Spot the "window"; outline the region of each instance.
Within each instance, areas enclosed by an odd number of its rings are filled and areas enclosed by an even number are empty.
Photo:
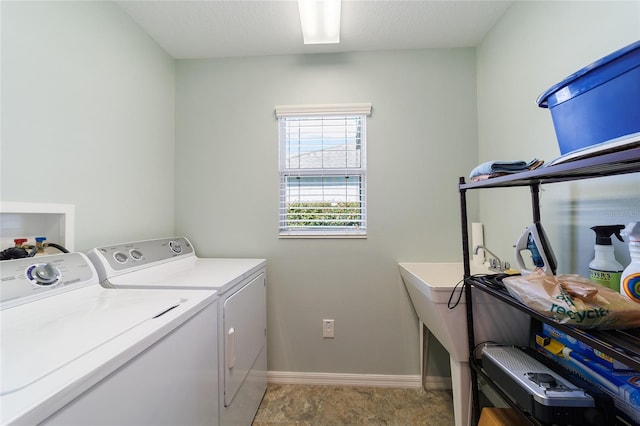
[[[344,105],[292,106],[277,106],[276,113],[279,123],[280,169],[280,215],[279,236],[330,237],[366,237],[367,220],[366,205],[366,117],[371,113],[371,104],[349,104]]]

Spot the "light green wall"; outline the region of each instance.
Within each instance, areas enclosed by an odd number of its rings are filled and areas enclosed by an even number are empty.
[[[479,154],[479,162],[500,159],[505,160],[541,158],[549,162],[560,155],[549,110],[538,108],[535,101],[540,94],[569,75],[603,56],[640,39],[640,1],[617,2],[613,1],[560,2],[526,1],[514,3],[477,49]],[[558,259],[560,272],[588,274],[588,263],[593,257],[594,233],[589,228],[595,225],[626,223],[640,219],[640,174],[581,182],[546,185],[541,193],[542,219]],[[514,258],[512,246],[519,235],[532,220],[528,188],[514,189],[482,190],[480,196],[480,219],[485,225],[485,243],[497,255],[512,262]],[[623,264],[629,261],[626,244],[615,242],[616,255]]]
[[[80,251],[111,242],[171,235],[173,228],[174,146],[174,61],[112,2],[23,2],[1,1],[2,60],[1,200],[10,201],[74,204],[76,208],[75,248]]]
[[[467,173],[477,160],[474,49],[458,49],[177,61],[176,132],[176,232],[190,237],[201,256],[259,256],[268,258],[268,294],[269,370],[281,371],[390,374],[419,374],[417,319],[400,278],[398,261],[453,261],[461,259],[457,185],[458,177]],[[274,108],[277,104],[314,104],[371,101],[374,110],[368,120],[368,238],[364,240],[304,240],[278,239],[278,134]],[[322,339],[321,319],[335,318],[336,339]],[[446,357],[437,369],[430,371],[431,376],[447,375]]]
[[[1,200],[76,204],[76,249],[83,250],[110,242],[177,234],[190,236],[202,256],[261,256],[269,259],[269,340],[270,370],[391,374],[418,374],[418,325],[395,264],[400,261],[447,261],[460,259],[457,181],[479,161],[538,157],[549,160],[559,155],[549,113],[536,107],[535,97],[573,71],[640,37],[640,10],[637,2],[516,2],[477,49],[434,50],[208,60],[174,62],[114,4],[101,2],[2,2],[2,61]],[[277,240],[277,129],[273,109],[276,104],[328,103],[372,101],[374,109],[369,121],[369,238],[365,240]],[[543,192],[543,216],[558,255],[569,269],[583,265],[592,241],[587,227],[599,222],[639,220],[638,175],[550,187]],[[480,204],[489,248],[510,259],[512,243],[530,218],[527,190],[481,191]],[[429,374],[444,375],[449,370],[443,353],[436,349]],[[321,339],[321,318],[336,319],[336,339]],[[477,192],[470,196],[470,218],[478,219]]]

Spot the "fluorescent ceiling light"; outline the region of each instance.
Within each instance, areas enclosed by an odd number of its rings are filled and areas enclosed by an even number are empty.
[[[304,44],[321,44],[340,43],[340,37],[341,0],[298,0],[298,5],[304,41]]]

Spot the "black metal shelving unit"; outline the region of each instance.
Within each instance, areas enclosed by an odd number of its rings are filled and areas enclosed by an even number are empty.
[[[480,413],[478,377],[482,377],[503,399],[517,408],[510,398],[501,391],[483,371],[480,362],[476,360],[473,351],[476,345],[473,321],[472,289],[480,290],[524,312],[539,322],[545,322],[557,328],[620,361],[640,371],[640,329],[599,331],[584,331],[571,326],[561,325],[550,319],[539,314],[513,298],[507,293],[494,289],[473,278],[470,273],[470,255],[466,194],[469,190],[512,187],[529,187],[531,192],[531,201],[533,221],[540,221],[539,188],[544,184],[573,181],[640,172],[640,146],[629,149],[576,160],[521,173],[513,174],[477,182],[466,183],[464,177],[459,180],[462,238],[466,304],[472,388],[472,416],[474,424],[478,423]],[[538,425],[535,419],[518,410],[524,422],[534,425]]]

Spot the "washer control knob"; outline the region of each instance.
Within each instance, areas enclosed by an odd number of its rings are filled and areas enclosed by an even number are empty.
[[[172,240],[170,241],[169,242],[169,246],[172,251],[177,254],[180,254],[182,251],[182,247],[180,243],[176,241]]]
[[[142,252],[141,251],[137,249],[134,249],[130,251],[130,256],[135,260],[141,260],[143,256]]]
[[[27,273],[28,278],[37,285],[46,286],[52,285],[56,283],[60,278],[61,274],[59,270],[55,267],[49,263],[35,264],[28,268]]]
[[[127,255],[123,253],[118,251],[119,252],[115,252],[113,256],[116,261],[122,264],[126,263],[128,259],[128,257]]]

